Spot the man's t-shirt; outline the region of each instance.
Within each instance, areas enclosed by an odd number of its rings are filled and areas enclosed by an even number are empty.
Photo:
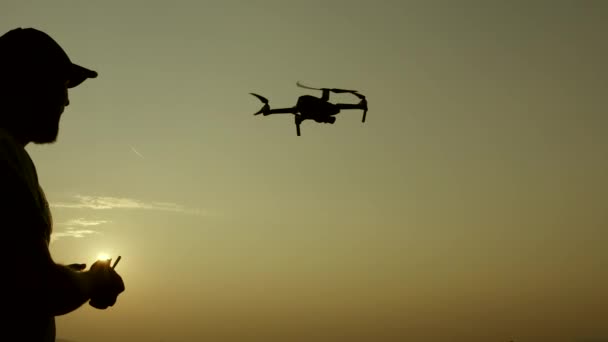
[[[0,237],[2,245],[0,252],[3,264],[2,314],[0,336],[18,336],[18,340],[37,341],[55,341],[54,317],[43,310],[42,303],[45,290],[44,278],[37,274],[43,272],[44,262],[41,258],[41,239],[45,241],[48,249],[52,228],[52,220],[47,200],[39,184],[36,169],[27,151],[7,132],[0,127]]]

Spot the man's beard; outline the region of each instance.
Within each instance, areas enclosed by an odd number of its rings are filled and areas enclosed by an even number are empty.
[[[51,120],[39,122],[36,123],[31,131],[31,141],[36,144],[48,144],[56,142],[58,136],[59,126],[59,119],[52,121]]]
[[[53,134],[48,134],[46,135],[40,135],[33,138],[32,141],[35,144],[48,144],[55,143],[57,139],[57,134],[51,135]]]

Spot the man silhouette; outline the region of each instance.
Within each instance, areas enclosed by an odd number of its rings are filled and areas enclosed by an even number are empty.
[[[55,316],[66,314],[75,310],[88,301],[97,309],[104,309],[115,304],[117,296],[125,290],[123,280],[110,266],[108,261],[96,261],[88,271],[85,264],[60,265],[54,262],[48,249],[52,227],[52,221],[48,203],[39,184],[36,169],[25,148],[28,143],[45,144],[56,142],[60,118],[68,103],[68,89],[77,86],[87,79],[97,77],[96,72],[72,63],[61,47],[47,34],[32,28],[16,28],[0,36],[0,242],[0,254],[2,258],[1,302],[0,336],[13,336],[22,341],[55,341]]]

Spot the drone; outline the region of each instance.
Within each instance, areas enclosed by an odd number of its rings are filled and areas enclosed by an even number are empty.
[[[300,136],[300,124],[305,120],[313,120],[319,123],[325,123],[334,124],[336,120],[334,116],[344,109],[358,109],[363,110],[362,121],[364,124],[368,108],[365,96],[359,93],[355,90],[351,90],[332,88],[315,88],[303,85],[299,82],[295,82],[297,86],[302,88],[322,91],[322,96],[318,97],[310,95],[303,95],[299,97],[295,106],[288,108],[280,108],[270,109],[269,100],[259,94],[249,93],[258,98],[264,105],[260,110],[252,115],[264,114],[263,116],[274,114],[293,114],[298,136]],[[330,92],[337,93],[350,93],[359,98],[360,102],[356,104],[329,103],[329,98]]]

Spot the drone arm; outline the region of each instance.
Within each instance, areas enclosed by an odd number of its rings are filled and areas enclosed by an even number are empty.
[[[336,105],[340,110],[345,109],[360,109],[364,111],[362,119],[362,122],[365,122],[367,112],[368,108],[367,106],[367,102],[365,98],[364,98],[357,104],[345,104],[337,103]]]
[[[336,103],[338,104],[334,104],[340,109],[363,109],[363,107],[359,104],[346,104]]]
[[[298,112],[297,111],[296,107],[292,107],[290,108],[280,108],[270,109],[264,112],[263,114],[264,116],[272,114],[295,114]]]

